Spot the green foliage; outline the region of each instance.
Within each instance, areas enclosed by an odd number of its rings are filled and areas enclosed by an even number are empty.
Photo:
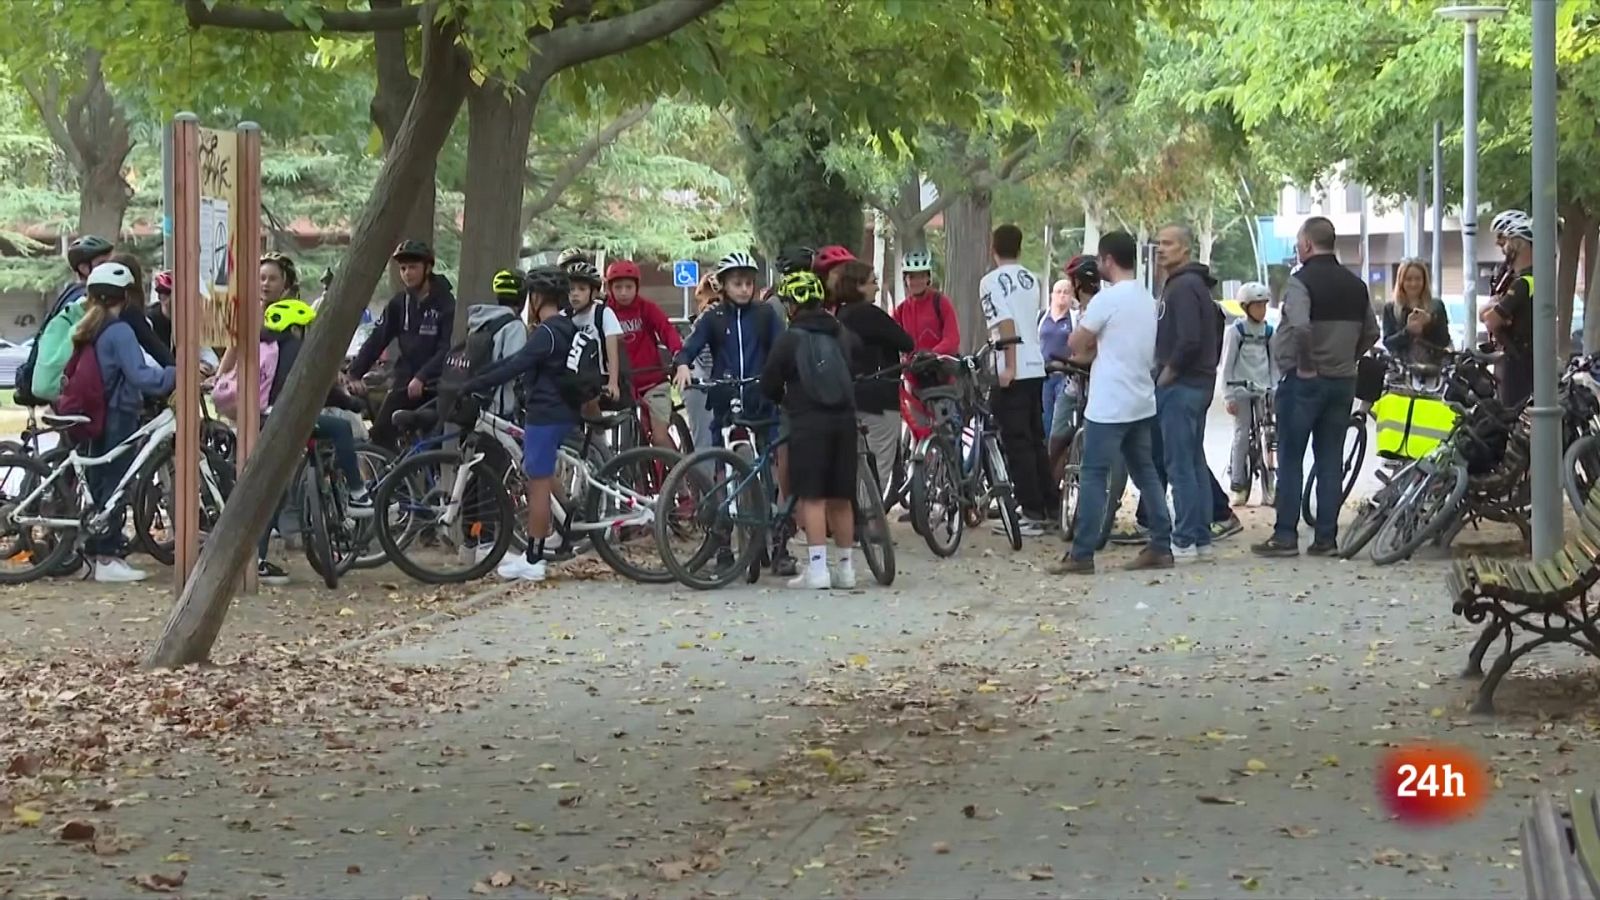
[[[862,196],[851,190],[843,177],[829,168],[825,156],[829,144],[827,134],[810,115],[798,111],[766,128],[751,124],[744,126],[743,134],[748,153],[746,172],[752,195],[751,213],[758,244],[769,257],[792,245],[820,246],[838,244],[857,249],[863,241],[865,225]]]

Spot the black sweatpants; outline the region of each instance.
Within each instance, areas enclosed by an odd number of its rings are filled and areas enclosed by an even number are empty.
[[[1015,381],[1007,387],[997,387],[991,392],[990,403],[999,427],[1001,444],[1017,501],[1023,515],[1029,518],[1050,522],[1059,503],[1058,486],[1050,476],[1042,418],[1040,414],[1045,377]]]
[[[415,409],[434,397],[430,391],[425,391],[420,398],[412,399],[407,390],[409,379],[401,380],[397,378],[378,409],[369,432],[369,440],[375,444],[391,450],[401,450],[397,445],[399,434],[392,422],[392,415],[398,411]]]

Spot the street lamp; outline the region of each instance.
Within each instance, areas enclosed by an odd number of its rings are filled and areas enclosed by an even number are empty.
[[[1447,6],[1434,11],[1438,16],[1463,22],[1464,27],[1463,60],[1463,194],[1461,231],[1463,243],[1463,280],[1462,297],[1466,314],[1470,316],[1476,340],[1481,340],[1483,333],[1479,324],[1475,281],[1476,269],[1478,126],[1478,21],[1499,18],[1505,14],[1506,7],[1481,5]]]

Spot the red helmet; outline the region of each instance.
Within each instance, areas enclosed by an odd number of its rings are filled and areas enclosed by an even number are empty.
[[[605,281],[609,282],[621,279],[630,279],[638,283],[642,281],[640,269],[632,260],[620,259],[608,264],[605,274]]]
[[[820,276],[825,276],[830,270],[843,263],[856,261],[856,257],[849,249],[839,245],[831,245],[820,248],[815,252],[812,265],[813,270]]]
[[[170,271],[160,271],[155,274],[153,281],[155,292],[159,295],[169,295],[173,293],[173,288],[174,284],[172,275]]]

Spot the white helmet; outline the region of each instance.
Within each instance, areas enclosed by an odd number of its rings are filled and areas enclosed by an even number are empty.
[[[933,269],[933,261],[930,253],[923,251],[915,251],[905,254],[901,269],[904,274],[920,273],[931,273]]]
[[[746,269],[754,272],[760,270],[754,258],[748,253],[735,251],[726,255],[715,265],[714,274],[720,278],[727,273],[734,270]]]
[[[1491,229],[1495,235],[1503,237],[1514,237],[1523,239],[1531,242],[1533,238],[1533,223],[1530,217],[1523,211],[1513,209],[1504,211],[1495,216],[1491,224]]]
[[[1238,290],[1236,298],[1240,306],[1255,302],[1271,302],[1271,292],[1267,285],[1257,282],[1245,282]]]
[[[92,270],[86,282],[86,288],[89,293],[116,294],[124,291],[134,283],[134,276],[128,267],[120,263],[106,262],[98,265]]]

